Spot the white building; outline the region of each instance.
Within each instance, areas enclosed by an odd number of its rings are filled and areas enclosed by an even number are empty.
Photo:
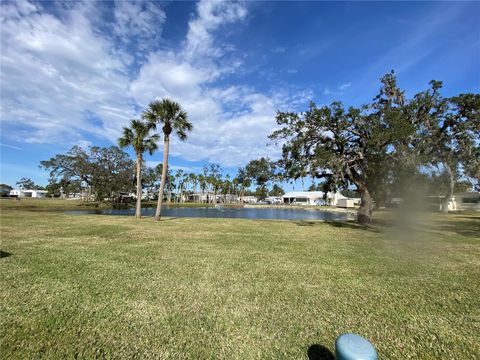
[[[282,204],[283,204],[283,199],[280,195],[280,197],[276,196],[271,196],[266,198],[265,197],[265,201],[269,204],[277,205]]]
[[[28,190],[12,189],[9,194],[11,197],[28,198],[45,198],[48,191],[44,190]]]
[[[462,193],[459,193],[455,195],[455,200],[457,207],[458,210],[473,210],[480,211],[480,193],[478,192],[466,192]]]
[[[309,205],[322,205],[339,206],[339,199],[347,199],[339,192],[327,192],[324,198],[324,192],[320,191],[303,191],[301,192],[291,192],[287,193],[282,196],[284,204]]]
[[[462,193],[454,194],[451,198],[448,205],[448,211],[454,211],[473,210],[480,211],[480,192],[464,192]],[[440,209],[442,208],[441,201],[442,203],[441,197],[439,197]]]
[[[250,204],[256,204],[258,201],[257,197],[253,196],[243,196],[242,201],[243,199],[243,203]]]
[[[354,208],[356,204],[354,201],[358,199],[349,198],[345,198],[343,199],[338,199],[336,207],[348,208]]]

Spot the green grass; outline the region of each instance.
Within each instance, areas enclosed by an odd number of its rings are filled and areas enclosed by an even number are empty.
[[[32,198],[22,198],[18,199],[14,198],[2,198],[0,201],[0,207],[5,210],[9,209],[24,210],[47,211],[79,210],[84,209],[101,209],[110,208],[113,206],[135,207],[135,203],[125,204],[103,202],[84,202],[80,200],[71,200],[55,198],[46,198],[42,199]],[[164,205],[170,207],[214,207],[216,204],[208,203],[169,203],[165,202]],[[157,201],[142,201],[142,207],[157,207]],[[221,206],[230,207],[241,207],[241,205],[235,204],[224,204]]]
[[[430,226],[408,231],[404,228],[361,228],[352,223],[303,221],[260,221],[228,219],[167,218],[159,224],[148,218],[138,220],[128,217],[104,216],[72,216],[52,212],[3,209],[1,215],[1,281],[0,285],[1,335],[0,353],[2,358],[80,358],[263,359],[306,359],[309,347],[317,343],[333,351],[335,338],[343,332],[357,332],[374,343],[381,359],[471,359],[480,357],[480,265],[480,220],[478,216],[459,215],[429,219]]]
[[[2,210],[24,210],[47,211],[56,211],[80,209],[103,208],[111,207],[111,205],[106,203],[90,202],[84,202],[80,200],[70,200],[54,198],[46,198],[42,199],[32,198],[2,198],[0,201],[0,206]]]

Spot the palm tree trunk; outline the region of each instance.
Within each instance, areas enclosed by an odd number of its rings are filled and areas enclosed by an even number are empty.
[[[141,175],[142,155],[143,154],[138,153],[137,156],[136,172],[137,178],[137,189],[136,193],[137,197],[136,202],[136,206],[135,217],[140,219],[141,215],[141,200],[142,194]]]
[[[166,181],[167,171],[168,167],[168,163],[169,141],[169,135],[165,135],[164,138],[164,146],[163,163],[163,167],[160,187],[159,191],[159,195],[156,212],[155,217],[155,221],[160,221],[161,217],[161,208],[163,200],[163,194]]]

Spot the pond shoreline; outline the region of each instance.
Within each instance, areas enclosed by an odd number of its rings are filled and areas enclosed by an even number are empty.
[[[307,210],[320,211],[335,212],[342,213],[357,214],[357,209],[355,208],[351,209],[334,207],[328,206],[322,206],[312,205],[308,206],[300,205],[266,205],[260,204],[262,205],[245,204],[244,207],[247,208],[266,208],[277,209],[300,210]]]
[[[165,206],[162,211],[162,216],[174,218],[195,218],[234,219],[269,220],[295,220],[310,221],[314,220],[325,221],[345,221],[354,220],[353,214],[346,212],[320,211],[309,209],[277,208],[244,207],[240,208],[216,207],[171,207]],[[133,216],[135,209],[131,208],[125,209],[77,209],[64,212],[70,215],[96,215],[119,216]],[[142,208],[142,216],[149,217],[155,214],[156,207],[151,207],[147,208]]]
[[[19,199],[9,198],[0,199],[0,210],[11,210],[15,209],[22,210],[60,211],[65,210],[97,210],[120,209],[134,209],[136,204],[124,204],[104,202],[85,202],[80,200],[62,199],[41,199],[23,198]],[[357,209],[349,209],[326,206],[285,205],[249,204],[224,204],[202,203],[194,203],[188,202],[186,203],[163,203],[163,208],[213,208],[236,209],[246,208],[259,209],[274,209],[297,210],[309,210],[356,214]],[[156,207],[157,201],[146,201],[141,204],[143,208],[151,208]]]

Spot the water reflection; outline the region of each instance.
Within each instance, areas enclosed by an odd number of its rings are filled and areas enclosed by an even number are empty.
[[[263,208],[184,208],[166,207],[162,209],[162,216],[173,217],[190,217],[213,218],[232,218],[255,219],[273,219],[296,220],[352,220],[354,216],[348,213],[309,209]],[[67,214],[81,215],[86,214],[117,215],[125,215],[134,216],[134,211],[133,207],[128,209],[116,209],[88,210],[68,211]],[[154,216],[155,212],[155,208],[142,208],[142,216]]]

